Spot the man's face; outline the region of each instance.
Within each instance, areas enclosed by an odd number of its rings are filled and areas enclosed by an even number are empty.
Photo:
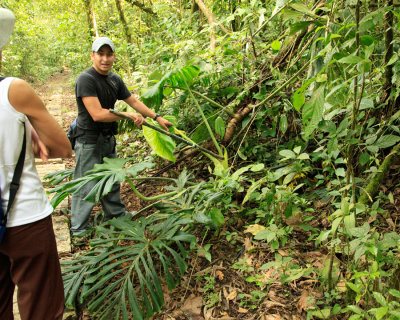
[[[92,52],[91,54],[91,58],[93,62],[93,66],[98,73],[102,74],[107,75],[111,69],[113,65],[116,56],[108,45],[105,45],[100,48],[98,52]]]

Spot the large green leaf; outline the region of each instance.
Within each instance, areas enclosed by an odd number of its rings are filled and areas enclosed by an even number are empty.
[[[158,108],[161,106],[164,95],[163,93],[165,84],[168,84],[173,87],[186,87],[186,83],[191,84],[198,75],[201,69],[197,66],[191,65],[180,69],[175,69],[169,72],[157,83],[149,89],[146,93],[141,96],[141,98],[147,106],[151,107],[155,107],[155,110],[158,111]]]
[[[96,319],[143,319],[147,319],[160,310],[164,303],[164,296],[161,277],[165,277],[170,290],[176,287],[187,268],[186,259],[187,253],[180,242],[192,242],[195,238],[181,230],[189,222],[184,214],[173,214],[160,216],[154,215],[133,221],[126,219],[113,219],[97,228],[97,237],[91,241],[91,249],[74,260],[62,263],[67,306],[74,307],[76,301],[87,303],[88,309]]]
[[[69,181],[63,184],[57,186],[48,192],[56,194],[50,201],[54,208],[65,198],[69,195],[79,191],[87,184],[93,181],[98,181],[97,183],[86,196],[85,200],[92,202],[97,202],[102,197],[110,192],[114,183],[124,181],[127,176],[136,177],[138,173],[150,168],[154,168],[154,163],[148,162],[143,162],[137,163],[127,166],[125,166],[127,162],[134,160],[133,158],[119,159],[121,158],[104,158],[102,164],[96,164],[92,170],[87,171],[85,176],[75,180]],[[58,180],[62,173],[58,177],[57,175],[53,176]]]
[[[173,153],[176,146],[175,141],[171,137],[166,134],[163,134],[148,127],[143,126],[143,133],[146,140],[149,144],[154,152],[161,157],[174,162],[177,160]],[[148,120],[150,122],[154,125],[156,125],[154,121]]]

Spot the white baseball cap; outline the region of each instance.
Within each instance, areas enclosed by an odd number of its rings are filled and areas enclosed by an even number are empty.
[[[2,8],[0,8],[0,51],[8,41],[13,31],[14,26],[15,22],[15,17],[13,13],[8,9]]]
[[[102,46],[107,45],[111,48],[112,51],[115,52],[115,48],[113,42],[107,37],[100,37],[95,40],[94,41],[92,45],[92,52],[98,52]]]

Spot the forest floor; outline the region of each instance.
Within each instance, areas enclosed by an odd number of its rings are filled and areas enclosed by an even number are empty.
[[[206,240],[210,247],[212,263],[208,262],[203,256],[193,253],[188,258],[189,268],[182,280],[181,285],[171,292],[165,291],[165,304],[162,312],[155,316],[153,320],[204,320],[219,319],[223,320],[236,319],[276,320],[281,319],[306,319],[310,301],[322,298],[320,284],[312,274],[302,274],[300,270],[285,268],[284,262],[281,270],[284,274],[279,274],[271,268],[258,275],[254,271],[267,261],[273,261],[275,254],[264,242],[254,242],[250,233],[246,232],[244,221],[239,216],[234,222],[215,233],[208,236]],[[291,237],[291,247],[277,250],[281,257],[291,257],[287,265],[310,266],[321,271],[330,255],[326,247],[316,249],[308,246],[309,233],[296,227],[296,221],[289,222],[294,228]],[[66,132],[77,113],[73,87],[70,72],[68,70],[52,77],[43,85],[35,89],[46,103],[51,100],[55,88],[62,91],[61,110],[62,123]],[[141,209],[145,204],[136,197],[128,186],[122,184],[121,197],[129,211]],[[159,186],[147,184],[140,191],[147,195],[156,193]],[[88,245],[80,247],[71,247],[71,254],[88,249]],[[74,167],[74,159],[62,160],[66,168]],[[70,218],[69,210],[60,210],[67,222]],[[286,277],[293,279],[282,285],[282,279],[287,271]],[[328,204],[320,203],[317,209],[323,211]],[[315,228],[323,225],[326,221],[315,221]],[[85,312],[80,319],[92,319]],[[101,211],[101,206],[95,206],[94,213]],[[68,319],[78,319],[69,313]],[[394,204],[391,210],[398,211]],[[178,173],[182,168],[174,168]],[[68,258],[65,254],[61,258]]]
[[[229,231],[236,238],[241,238],[245,241],[228,241],[222,236],[227,229],[223,229],[217,237],[212,237],[212,246],[210,252],[212,256],[212,264],[203,257],[194,255],[188,260],[189,268],[182,280],[181,285],[172,292],[165,291],[165,304],[162,312],[155,316],[153,320],[200,320],[219,319],[223,320],[236,319],[258,319],[262,320],[283,319],[303,319],[302,310],[305,300],[301,303],[301,290],[296,290],[296,295],[292,296],[281,290],[277,284],[271,285],[265,295],[257,286],[246,281],[247,274],[252,270],[241,270],[233,266],[242,263],[244,269],[246,264],[253,264],[253,259],[261,259],[264,255],[262,248],[255,247],[251,242],[250,238],[231,226]],[[43,85],[34,87],[47,106],[56,99],[61,105],[61,117],[60,121],[66,133],[70,124],[77,115],[77,110],[74,93],[73,81],[69,69],[61,73],[50,77]],[[128,211],[139,210],[145,204],[132,193],[127,185],[121,185],[121,197],[126,205]],[[60,259],[68,259],[75,254],[88,249],[89,245],[76,247],[70,244],[70,254],[66,253],[64,248],[60,254]],[[158,185],[145,185],[140,191],[147,195],[154,194],[158,190]],[[55,167],[53,163],[49,163],[46,169],[40,169],[42,176],[46,173],[62,169],[59,162]],[[70,159],[63,159],[61,164],[66,168],[73,168],[75,164],[75,158]],[[69,210],[62,210],[58,212],[69,224],[70,216]],[[78,319],[69,311],[64,318],[68,319]],[[101,206],[97,205],[93,210],[92,216],[101,210]],[[320,251],[310,254],[316,258],[322,257]],[[89,320],[90,316],[84,312],[80,319]],[[239,303],[238,295],[246,300],[247,304]],[[239,220],[236,227],[240,229],[243,222]],[[70,200],[65,207],[70,208]],[[303,287],[306,283],[301,283],[297,285]],[[62,94],[62,99],[57,98]],[[179,167],[174,169],[179,171]],[[280,253],[285,255],[285,251]]]

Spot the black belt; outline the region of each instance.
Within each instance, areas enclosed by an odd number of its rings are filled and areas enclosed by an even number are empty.
[[[103,141],[112,139],[114,136],[111,132],[107,131],[109,132],[88,133],[80,135],[77,137],[77,141],[82,142],[80,143],[96,144],[99,140],[103,140]]]

